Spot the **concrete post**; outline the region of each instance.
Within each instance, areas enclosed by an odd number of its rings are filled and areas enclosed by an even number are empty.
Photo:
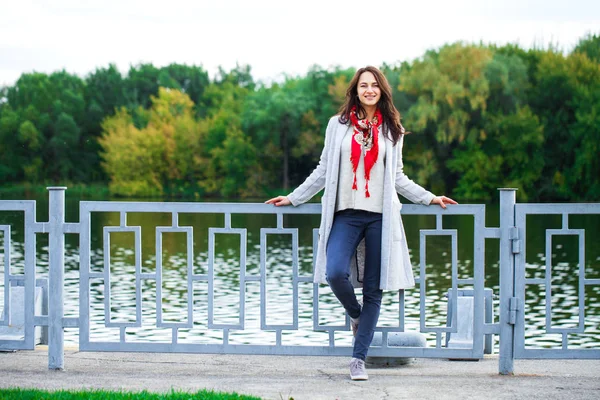
[[[513,257],[510,235],[511,228],[515,227],[515,217],[516,189],[510,188],[501,188],[500,191],[500,254],[499,258],[500,276],[500,296],[499,321],[500,325],[499,352],[499,373],[504,375],[513,374],[514,350],[514,326],[510,320],[510,300],[514,295],[514,255]]]
[[[49,284],[48,294],[49,296],[48,329],[48,368],[51,370],[64,370],[64,328],[63,324],[64,310],[64,244],[65,200],[65,193],[66,187],[48,187],[49,193]]]

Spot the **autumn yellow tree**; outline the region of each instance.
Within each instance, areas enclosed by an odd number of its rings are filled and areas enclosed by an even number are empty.
[[[112,194],[127,196],[159,196],[195,186],[202,177],[199,172],[202,168],[202,147],[207,130],[194,117],[193,103],[188,96],[177,90],[161,88],[157,97],[151,97],[152,105],[146,116],[148,121],[146,126],[138,129],[131,114],[124,109],[119,110],[115,115],[104,120],[102,124],[102,137],[98,140],[102,148],[103,167],[110,178],[109,188]]]

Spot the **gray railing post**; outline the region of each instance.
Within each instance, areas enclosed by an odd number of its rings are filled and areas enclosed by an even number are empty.
[[[500,293],[499,316],[500,329],[499,350],[499,373],[505,375],[513,373],[514,351],[514,321],[511,321],[510,314],[510,307],[511,299],[514,295],[514,259],[510,234],[515,225],[515,217],[516,189],[510,188],[501,188],[500,191],[500,254],[499,258],[500,276]]]
[[[52,370],[64,370],[64,328],[63,324],[64,310],[64,240],[65,204],[65,193],[66,187],[48,187],[49,193],[49,221],[48,225],[49,239],[49,287],[48,291],[49,299],[48,324],[48,368]]]

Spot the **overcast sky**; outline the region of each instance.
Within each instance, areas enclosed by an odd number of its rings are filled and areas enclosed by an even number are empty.
[[[281,79],[283,75],[304,75],[311,65],[353,67],[412,60],[423,55],[426,50],[457,41],[493,43],[516,43],[525,48],[553,43],[568,52],[587,33],[600,33],[600,0],[436,0],[432,1],[324,0],[291,1],[287,0],[101,0],[0,0],[0,85],[14,83],[22,73],[35,71],[48,73],[63,69],[83,77],[97,68],[114,63],[124,73],[133,65],[146,61],[158,67],[174,63],[202,65],[213,77],[219,65],[228,70],[238,64],[250,64],[254,78],[266,81]]]

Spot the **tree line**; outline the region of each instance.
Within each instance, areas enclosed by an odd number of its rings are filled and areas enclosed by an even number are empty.
[[[150,64],[132,65],[125,76],[113,65],[97,69],[84,78],[62,71],[51,73],[24,73],[13,86],[0,88],[0,181],[6,186],[25,182],[33,184],[105,183],[116,196],[261,196],[272,190],[287,190],[302,182],[318,163],[328,119],[338,111],[355,69],[313,67],[303,76],[287,76],[283,81],[267,85],[254,79],[249,66],[237,66],[230,71],[220,70],[212,80],[202,67],[176,64],[158,68]],[[525,50],[515,45],[451,44],[429,51],[415,61],[380,65],[394,91],[394,101],[410,134],[405,140],[405,171],[411,178],[435,192],[449,194],[461,200],[495,200],[497,187],[517,187],[520,201],[578,200],[600,200],[600,35],[586,35],[568,55],[554,48]]]

